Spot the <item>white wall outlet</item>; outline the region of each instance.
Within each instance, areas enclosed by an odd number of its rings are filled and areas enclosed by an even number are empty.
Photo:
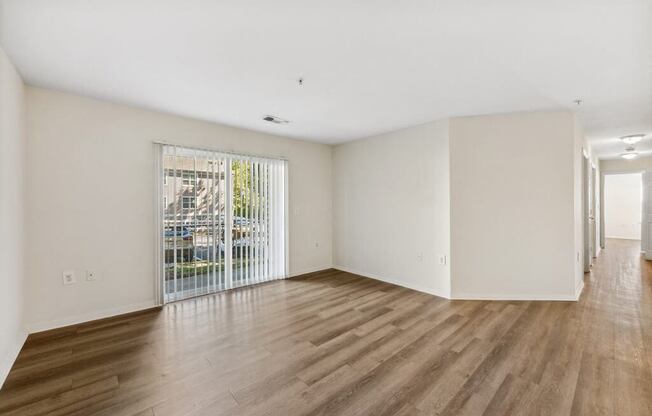
[[[422,262],[423,260],[423,253],[418,253],[417,256],[417,261]]]
[[[86,273],[86,280],[89,281],[93,281],[97,280],[97,273],[91,270],[87,270]]]
[[[439,264],[442,265],[446,265],[447,263],[447,257],[446,255],[443,255],[439,256]]]
[[[77,282],[74,271],[70,270],[67,270],[62,273],[63,284],[65,285],[69,285],[73,284]]]

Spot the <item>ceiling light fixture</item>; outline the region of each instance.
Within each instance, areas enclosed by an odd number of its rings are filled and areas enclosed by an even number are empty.
[[[620,156],[624,159],[630,160],[635,158],[640,154],[635,150],[634,146],[630,145],[625,149],[625,153],[622,153]]]
[[[620,137],[620,140],[629,145],[632,145],[637,143],[643,139],[644,135],[645,134],[634,134],[636,135],[631,135]]]
[[[266,121],[276,124],[288,124],[290,120],[286,120],[279,117],[270,115],[267,115],[263,117],[263,120]]]

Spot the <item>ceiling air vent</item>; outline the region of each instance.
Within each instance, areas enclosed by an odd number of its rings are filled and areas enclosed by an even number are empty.
[[[289,121],[276,116],[268,115],[267,115],[263,117],[263,120],[273,123],[278,124],[285,124],[289,123]]]

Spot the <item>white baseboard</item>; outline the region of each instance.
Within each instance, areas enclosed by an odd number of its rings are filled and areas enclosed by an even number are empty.
[[[95,312],[88,313],[70,317],[56,319],[54,320],[29,324],[27,329],[30,334],[33,333],[54,329],[86,322],[139,311],[159,306],[155,300],[150,300],[144,302],[107,309]]]
[[[575,290],[575,301],[578,301],[584,288],[584,280],[582,279],[577,286]]]
[[[290,278],[306,274],[318,272],[324,270],[331,269],[334,267],[330,265],[326,266],[306,269],[288,274],[288,278]]]
[[[440,297],[450,299],[450,296],[447,294],[439,293],[435,290],[421,285],[415,285],[410,283],[406,283],[402,281],[384,276],[379,275],[360,271],[346,267],[334,265],[333,268],[339,270],[350,273],[377,280],[421,292]]]
[[[578,300],[579,296],[577,292],[573,295],[559,295],[553,294],[549,295],[527,294],[480,294],[474,293],[462,292],[453,294],[451,299],[458,300],[486,300],[509,301],[574,301]],[[583,282],[581,286],[583,287]]]
[[[28,334],[26,330],[21,330],[15,337],[8,349],[5,356],[0,358],[0,389],[5,381],[12,367],[26,340]]]

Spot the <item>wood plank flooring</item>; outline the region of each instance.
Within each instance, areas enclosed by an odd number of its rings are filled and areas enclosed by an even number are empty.
[[[342,272],[332,271],[300,279],[282,281],[176,303],[157,310],[33,335],[29,337],[0,394],[0,415],[257,415],[619,415],[652,415],[652,264],[641,260],[637,242],[610,239],[587,280],[580,302],[520,302],[450,301]]]

